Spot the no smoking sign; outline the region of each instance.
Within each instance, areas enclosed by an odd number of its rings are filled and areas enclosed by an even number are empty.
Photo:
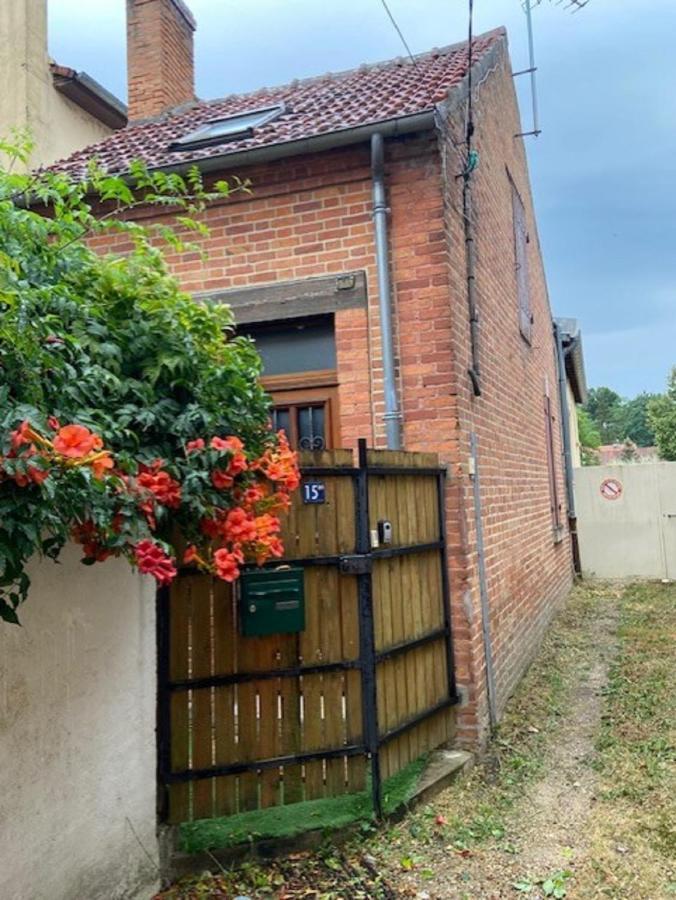
[[[615,478],[607,478],[602,481],[600,488],[600,492],[603,497],[608,500],[616,500],[620,498],[623,492],[623,487],[621,482]]]

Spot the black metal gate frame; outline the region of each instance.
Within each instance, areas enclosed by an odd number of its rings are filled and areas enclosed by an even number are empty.
[[[301,566],[335,566],[344,574],[354,574],[357,580],[359,615],[359,659],[285,668],[259,672],[245,672],[191,679],[171,680],[169,674],[170,635],[169,606],[170,588],[164,587],[157,591],[158,696],[157,711],[158,791],[158,813],[161,820],[166,820],[168,812],[168,785],[310,762],[365,754],[371,763],[371,784],[373,811],[378,818],[382,817],[382,782],[380,770],[380,748],[434,715],[458,702],[455,679],[446,539],[445,500],[446,469],[441,467],[368,466],[366,440],[360,439],[358,445],[358,466],[310,466],[301,468],[302,477],[341,476],[353,479],[355,490],[356,540],[354,553],[287,560]],[[238,684],[254,681],[319,674],[352,669],[361,670],[363,725],[363,742],[285,756],[204,768],[173,771],[171,763],[171,695],[176,692]],[[373,561],[434,550],[440,551],[444,625],[419,636],[377,652],[375,646],[372,582]],[[437,483],[438,505],[438,537],[436,541],[392,548],[372,549],[370,543],[368,488],[369,475],[435,476]],[[379,730],[377,712],[376,670],[379,663],[437,640],[445,638],[449,695],[440,702],[382,734]],[[195,568],[182,567],[178,574],[195,574]]]

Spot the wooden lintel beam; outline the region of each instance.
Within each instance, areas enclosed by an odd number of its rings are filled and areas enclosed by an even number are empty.
[[[202,292],[195,295],[197,299],[213,303],[226,303],[231,306],[238,325],[298,318],[335,312],[344,309],[366,306],[367,297],[366,278],[364,271],[356,271],[333,275],[259,285],[230,290]]]

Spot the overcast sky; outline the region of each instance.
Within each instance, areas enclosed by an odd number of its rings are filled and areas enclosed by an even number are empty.
[[[609,385],[625,395],[663,389],[668,369],[676,362],[676,95],[676,3],[672,0],[591,0],[585,9],[573,15],[553,0],[544,0],[534,14],[542,136],[527,139],[533,191],[554,314],[578,317],[582,325],[589,385]],[[197,19],[196,68],[198,96],[211,98],[400,55],[404,50],[379,0],[187,0]],[[85,71],[123,99],[125,94],[124,0],[50,0],[50,52],[58,62]],[[414,53],[461,40],[466,35],[467,0],[390,0],[390,5]],[[527,67],[526,22],[519,0],[475,0],[476,31],[507,25],[514,70]],[[531,111],[526,79],[519,79],[523,125],[529,126]]]

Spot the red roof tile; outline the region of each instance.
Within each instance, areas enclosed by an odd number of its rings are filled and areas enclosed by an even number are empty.
[[[179,107],[152,119],[135,123],[53,165],[52,169],[68,172],[76,177],[83,176],[88,161],[95,157],[111,172],[124,172],[132,160],[143,159],[150,167],[169,167],[283,143],[300,140],[424,112],[446,99],[451,89],[459,83],[467,72],[468,44],[464,42],[418,55],[414,66],[410,59],[400,58],[339,73],[295,81],[287,85],[210,101],[200,101]],[[285,104],[285,110],[278,118],[256,129],[251,136],[189,151],[170,150],[171,143],[207,123],[250,110],[280,104]],[[473,55],[476,62],[505,36],[504,29],[497,29],[473,39]]]

